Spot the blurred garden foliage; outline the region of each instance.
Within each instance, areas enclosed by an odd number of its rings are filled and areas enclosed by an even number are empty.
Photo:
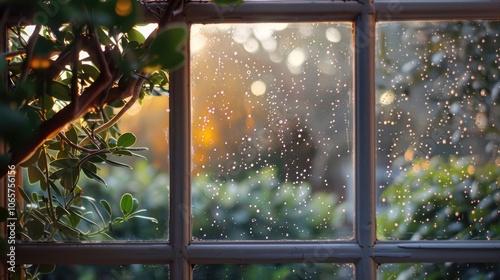
[[[384,240],[500,240],[500,65],[499,38],[500,22],[471,21],[467,22],[426,22],[388,25],[382,28],[381,44],[379,48],[379,91],[395,91],[397,102],[386,106],[379,118],[383,133],[391,135],[392,147],[379,154],[380,162],[387,166],[387,173],[391,174],[386,186],[380,193],[377,224],[377,237]],[[407,264],[389,265],[382,270],[383,279],[494,279],[500,277],[500,268],[499,264],[475,263],[448,263],[444,264]],[[391,30],[400,33],[399,44],[385,40]],[[401,56],[393,51],[398,49],[409,54],[401,60]],[[397,116],[408,116],[417,121],[413,123]],[[398,127],[402,133],[396,135],[390,126]]]

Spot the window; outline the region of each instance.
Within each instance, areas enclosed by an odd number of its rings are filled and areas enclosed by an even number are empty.
[[[388,279],[399,276],[404,279],[446,270],[446,266],[469,265],[473,270],[499,274],[500,243],[491,239],[498,239],[499,179],[499,142],[491,129],[498,131],[499,105],[500,30],[498,26],[500,3],[486,0],[440,1],[362,1],[250,1],[238,7],[219,7],[203,2],[187,2],[182,17],[191,27],[188,61],[183,68],[170,73],[170,212],[168,241],[40,244],[22,243],[17,246],[17,262],[39,264],[121,265],[138,264],[168,266],[171,279],[216,279],[240,274],[239,270],[250,270],[263,277],[282,268],[291,279],[318,279],[322,277],[346,279]],[[302,208],[283,209],[282,216],[304,210],[297,218],[297,224],[280,224],[282,217],[268,212],[266,205],[275,197],[256,198],[252,192],[237,193],[239,181],[274,189],[276,179],[288,183],[279,190],[297,191],[295,196]],[[241,202],[237,197],[247,195],[253,199],[243,212],[224,212],[215,205],[212,213],[200,211],[199,205],[214,199],[237,207]],[[324,228],[305,238],[299,233],[319,228],[308,228],[308,221],[324,217],[307,207],[315,203],[323,204],[326,217]],[[305,182],[318,182],[318,188],[335,189],[333,195],[316,199],[305,186]],[[474,205],[471,220],[479,221],[480,229],[462,222],[467,214],[457,209],[465,201]],[[324,162],[318,175],[312,170],[309,156],[314,149],[323,153]],[[238,223],[236,213],[244,220],[257,219],[243,231],[227,235]],[[451,186],[454,179],[460,191],[438,189],[434,186]],[[206,224],[218,228],[216,236],[206,235]],[[321,149],[333,142],[341,143],[341,148]],[[270,161],[273,154],[286,159],[280,163]],[[231,93],[243,83],[247,92]],[[479,192],[487,192],[488,199],[478,201]],[[448,223],[448,227],[433,235],[442,223]],[[252,56],[258,48],[263,48],[263,56]],[[473,49],[462,50],[466,42],[472,42]],[[400,236],[397,231],[416,226]],[[241,170],[253,170],[249,179]],[[272,148],[271,141],[279,142],[278,149]],[[468,277],[467,272],[449,277]],[[433,263],[431,271],[427,271],[426,263]],[[327,176],[341,177],[340,183]],[[436,171],[422,175],[421,170]],[[314,36],[322,36],[323,44]],[[201,192],[198,183],[206,188]]]

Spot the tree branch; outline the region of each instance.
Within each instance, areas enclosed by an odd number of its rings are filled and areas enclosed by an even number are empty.
[[[94,52],[90,55],[95,55],[98,65],[101,70],[100,74],[94,83],[84,90],[81,96],[78,97],[76,101],[77,107],[73,101],[55,114],[52,118],[45,121],[39,126],[39,130],[30,141],[23,145],[15,145],[9,152],[11,158],[9,164],[17,165],[28,159],[36,149],[46,141],[57,134],[68,124],[82,117],[95,103],[99,96],[113,84],[112,76],[107,64],[102,50],[101,49],[95,29],[89,26],[91,33],[91,41]],[[0,170],[0,176],[4,176],[7,171],[7,166],[2,166]]]

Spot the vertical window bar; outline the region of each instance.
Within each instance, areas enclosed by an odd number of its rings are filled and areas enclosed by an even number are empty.
[[[5,25],[6,18],[2,17],[0,20],[0,53],[5,53],[7,50],[7,44],[8,38],[6,24]],[[6,176],[0,180],[0,207],[7,207],[7,176]],[[6,262],[2,261],[0,265],[0,279],[8,279],[7,266]],[[7,148],[4,142],[0,140],[0,154],[4,154],[7,152]],[[1,234],[7,239],[8,233],[6,224],[2,223],[1,226],[2,231]],[[5,71],[0,78],[3,82],[6,87],[7,84],[7,71]],[[9,14],[7,11],[2,12],[5,16]]]
[[[372,0],[363,0],[364,10],[354,22],[355,35],[355,94],[354,98],[355,106],[355,197],[356,204],[355,209],[355,237],[363,252],[362,257],[356,265],[356,279],[376,279],[376,265],[372,256],[372,251],[376,240],[375,199],[375,90],[374,86],[375,56],[375,17]]]
[[[173,248],[173,261],[170,267],[170,279],[192,279],[192,270],[187,258],[187,248],[191,240],[191,183],[190,179],[191,165],[191,124],[190,111],[191,105],[189,85],[189,27],[188,29],[187,40],[184,46],[187,54],[184,66],[178,70],[170,72],[170,129],[169,136],[171,161],[170,168],[171,179],[170,184],[170,215],[169,230],[170,234],[169,241]]]

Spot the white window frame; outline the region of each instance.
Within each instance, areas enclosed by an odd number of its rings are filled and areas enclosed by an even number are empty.
[[[356,279],[375,280],[378,264],[389,263],[451,262],[484,263],[500,263],[500,241],[376,241],[376,188],[375,179],[376,131],[375,114],[375,45],[376,23],[386,21],[437,20],[500,20],[500,0],[421,1],[411,0],[378,1],[364,0],[354,1],[332,0],[319,2],[280,1],[276,2],[247,2],[240,6],[221,8],[207,2],[185,2],[185,13],[179,18],[189,25],[195,23],[278,22],[348,21],[353,23],[355,51],[355,92],[354,96],[355,126],[355,206],[354,239],[345,241],[192,241],[191,196],[191,131],[189,55],[184,67],[171,73],[170,124],[170,160],[176,164],[171,164],[169,241],[152,242],[46,243],[19,243],[16,250],[18,263],[45,264],[165,264],[170,266],[170,279],[192,279],[192,265],[207,264],[316,263],[350,263],[354,265]],[[154,5],[168,5],[165,3],[158,3]],[[189,41],[185,47],[189,51]]]

